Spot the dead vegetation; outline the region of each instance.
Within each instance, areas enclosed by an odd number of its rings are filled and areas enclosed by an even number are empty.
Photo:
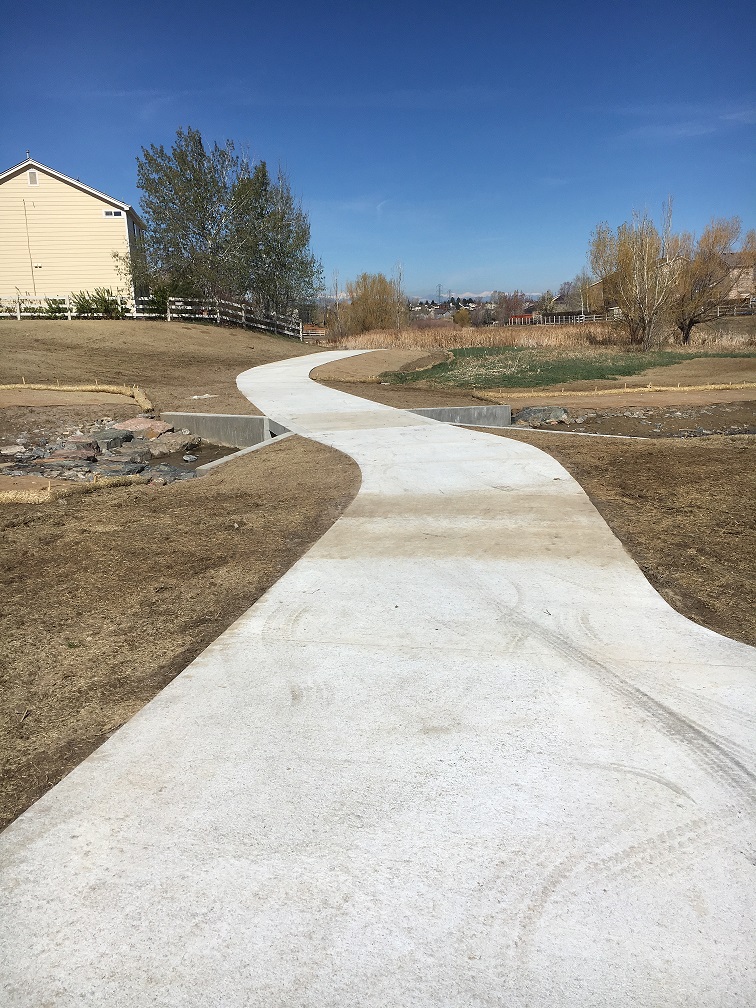
[[[653,586],[677,611],[704,626],[756,647],[756,586],[752,574],[756,566],[756,436],[644,440],[598,438],[508,430],[505,435],[529,442],[553,456],[574,476]]]
[[[607,322],[588,322],[579,324],[487,326],[462,328],[456,327],[433,327],[375,330],[329,342],[328,346],[346,349],[403,349],[448,350],[469,347],[489,347],[508,346],[534,348],[577,349],[587,348],[615,350],[620,349],[632,350],[632,345],[620,326]],[[747,348],[756,345],[756,316],[733,318],[722,318],[694,328],[687,349],[706,348],[730,349]],[[670,328],[659,341],[659,345],[668,348],[679,347],[679,339]]]
[[[160,487],[140,485],[112,489],[108,494],[71,497],[40,506],[5,505],[0,513],[0,597],[0,763],[4,767],[0,787],[0,826],[9,822],[113,733],[253,604],[325,531],[357,492],[360,478],[356,464],[338,452],[300,438],[291,438],[218,468],[201,479]]]
[[[163,321],[30,320],[0,319],[0,383],[17,384],[25,377],[26,383],[88,385],[136,385],[143,390],[158,411],[171,410],[202,412],[259,413],[236,389],[236,376],[244,370],[276,360],[317,352],[318,348],[302,344],[297,340],[228,327]],[[192,399],[197,395],[211,396],[204,399]]]

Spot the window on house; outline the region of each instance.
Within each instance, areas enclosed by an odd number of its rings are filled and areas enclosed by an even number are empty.
[[[104,217],[121,217],[123,212],[119,210],[104,210]]]
[[[38,173],[34,170],[28,170],[28,182],[30,186],[38,186]]]

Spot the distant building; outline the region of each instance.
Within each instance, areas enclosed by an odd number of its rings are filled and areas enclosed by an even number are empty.
[[[145,226],[131,206],[29,158],[0,174],[0,297],[33,296],[60,296],[101,287],[117,290],[125,285],[117,270],[113,253],[134,253]],[[122,293],[133,295],[129,288]]]

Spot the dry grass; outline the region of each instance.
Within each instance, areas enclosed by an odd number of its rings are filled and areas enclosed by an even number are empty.
[[[88,494],[111,488],[120,487],[149,482],[149,478],[138,474],[137,475],[114,477],[105,477],[98,479],[97,474],[91,482],[79,483],[70,483],[64,486],[59,483],[53,485],[49,480],[47,487],[40,491],[18,490],[0,491],[0,504],[45,504],[61,500],[66,497]]]
[[[580,483],[606,521],[655,588],[679,612],[706,627],[743,642],[756,646],[756,583],[751,575],[756,565],[756,436],[645,440],[620,440],[508,430],[487,432],[526,441],[556,458]]]
[[[457,328],[441,327],[414,328],[402,330],[377,330],[337,340],[327,345],[345,349],[457,349],[467,347],[509,347],[572,349],[589,347],[598,348],[630,349],[631,345],[621,329],[615,324],[604,321],[580,324],[501,326]],[[723,319],[694,328],[689,348],[743,349],[756,345],[756,316]],[[675,331],[668,331],[660,341],[660,346],[680,348],[678,336]]]
[[[236,328],[178,322],[135,320],[0,320],[0,383],[20,383],[23,377],[27,383],[50,384],[92,385],[101,392],[108,385],[135,385],[144,390],[158,411],[168,410],[248,414],[258,412],[236,388],[236,376],[247,368],[318,351],[295,340]],[[213,398],[192,400],[196,394],[210,394]]]
[[[606,396],[629,395],[636,399],[640,395],[657,393],[673,393],[677,395],[690,392],[725,391],[751,390],[756,388],[756,383],[750,382],[727,383],[681,386],[657,386],[653,385],[641,386],[636,385],[620,388],[602,388],[596,387],[590,394],[594,396]],[[548,398],[565,398],[574,399],[576,394],[574,389],[564,390],[548,388]],[[544,396],[543,388],[531,391],[518,390],[517,399],[537,399],[542,402]],[[478,395],[482,398],[498,401],[501,397],[504,390],[499,389],[493,390],[477,390]]]
[[[330,346],[346,349],[456,349],[466,347],[496,347],[504,345],[527,347],[555,347],[618,346],[624,345],[621,336],[606,323],[593,323],[589,325],[480,327],[456,328],[428,328],[408,329],[398,332],[394,330],[377,330],[336,340]]]
[[[326,530],[357,492],[361,476],[355,463],[340,452],[294,436],[216,468],[202,478],[159,487],[152,484],[122,486],[104,494],[75,495],[40,506],[10,505],[0,511],[0,736],[0,829],[84,758],[156,694],[266,591]]]

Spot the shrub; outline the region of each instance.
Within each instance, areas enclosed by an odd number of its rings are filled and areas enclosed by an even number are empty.
[[[64,298],[45,298],[45,314],[51,318],[61,318],[67,315],[66,302]]]
[[[119,319],[123,317],[123,311],[120,299],[108,288],[95,288],[93,295],[84,290],[70,296],[70,300],[75,312],[78,317],[98,317],[108,319]]]

